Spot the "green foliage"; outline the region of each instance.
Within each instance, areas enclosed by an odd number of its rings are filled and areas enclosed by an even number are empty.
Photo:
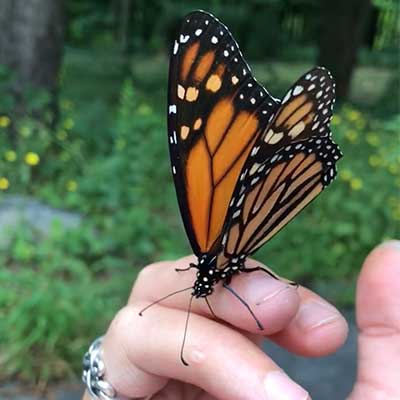
[[[66,232],[55,226],[47,240],[37,241],[37,233],[27,226],[22,226],[16,231],[10,232],[7,242],[7,248],[1,248],[0,261],[3,266],[0,270],[0,341],[0,379],[11,376],[44,384],[50,379],[64,378],[72,375],[79,370],[82,355],[87,345],[94,336],[104,331],[115,310],[123,304],[122,300],[130,286],[129,282],[135,275],[133,270],[124,269],[125,280],[121,279],[122,273],[115,277],[106,272],[91,271],[81,254],[92,254],[98,251],[95,238],[92,233],[83,229],[73,232]],[[113,265],[114,269],[118,270],[119,265]]]
[[[249,57],[261,59],[269,58],[289,52],[307,44],[315,46],[320,30],[320,10],[323,6],[319,0],[251,0],[244,2],[229,0],[218,0],[208,1],[190,0],[183,2],[175,0],[158,0],[150,2],[144,0],[130,1],[119,1],[69,0],[66,5],[69,21],[67,37],[70,44],[79,45],[92,43],[95,47],[122,41],[126,42],[125,51],[147,53],[168,49],[176,32],[176,28],[183,15],[197,9],[203,9],[213,13],[222,19],[232,30],[239,41],[244,47]],[[369,30],[373,37],[369,38],[365,37],[365,45],[380,51],[387,50],[392,52],[398,48],[399,32],[399,8],[397,0],[373,0],[373,18],[371,18]],[[248,21],[253,21],[252,29],[248,29]]]

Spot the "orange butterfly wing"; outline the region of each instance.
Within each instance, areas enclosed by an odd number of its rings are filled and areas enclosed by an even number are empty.
[[[174,44],[170,64],[168,107],[168,123],[169,141],[172,169],[179,205],[187,234],[196,255],[218,251],[229,204],[241,170],[255,143],[276,111],[278,104],[261,85],[255,81],[235,41],[225,26],[208,13],[198,11],[188,15]]]

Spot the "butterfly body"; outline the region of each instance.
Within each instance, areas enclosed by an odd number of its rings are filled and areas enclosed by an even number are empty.
[[[194,284],[192,294],[197,298],[210,296],[213,293],[215,285],[221,281],[225,284],[229,285],[233,276],[245,270],[245,257],[243,256],[235,257],[225,260],[222,265],[218,266],[218,255],[210,256],[209,254],[205,254],[198,259],[198,264],[191,264],[191,267],[195,268],[198,270],[196,274],[196,280]]]

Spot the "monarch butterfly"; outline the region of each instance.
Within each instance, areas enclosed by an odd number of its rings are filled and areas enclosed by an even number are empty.
[[[337,145],[332,141],[329,127],[335,98],[333,77],[325,68],[317,67],[304,74],[289,90],[282,101],[271,96],[267,90],[256,81],[237,44],[226,26],[208,12],[194,11],[186,16],[173,46],[170,62],[168,98],[168,136],[172,171],[179,205],[186,232],[198,262],[188,267],[198,269],[194,286],[171,294],[192,290],[180,360],[185,364],[183,350],[192,298],[204,298],[212,311],[207,297],[212,294],[216,284],[220,282],[247,307],[261,329],[262,325],[246,302],[229,285],[233,276],[242,272],[251,272],[262,268],[246,268],[244,260],[272,237],[332,182],[336,175],[335,164],[342,155]],[[271,271],[262,270],[276,277]]]

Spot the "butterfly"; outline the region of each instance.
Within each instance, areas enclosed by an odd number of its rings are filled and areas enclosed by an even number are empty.
[[[208,298],[220,281],[247,308],[262,330],[262,325],[244,299],[229,286],[232,277],[240,273],[262,270],[277,278],[271,271],[260,268],[246,268],[245,260],[269,240],[330,184],[336,176],[336,163],[342,155],[338,147],[332,140],[329,126],[335,98],[333,77],[325,68],[317,67],[304,74],[289,90],[282,100],[273,97],[253,76],[235,40],[225,25],[212,15],[203,11],[195,11],[185,17],[172,49],[170,62],[168,96],[168,137],[172,171],[181,215],[189,241],[198,261],[189,267],[197,270],[196,279],[192,289],[192,298],[204,298],[212,311]]]

